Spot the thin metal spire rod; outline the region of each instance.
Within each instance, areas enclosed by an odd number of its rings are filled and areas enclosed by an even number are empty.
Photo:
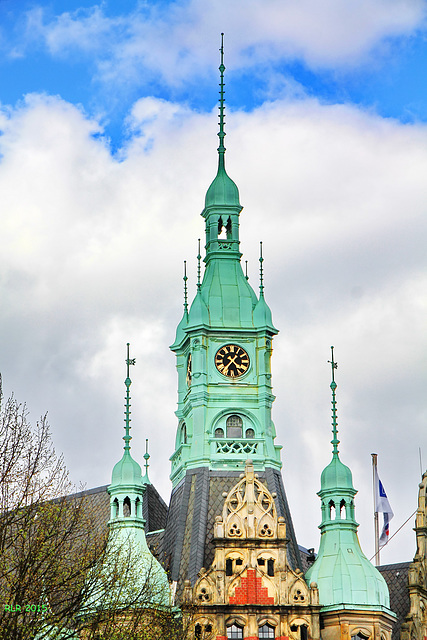
[[[264,260],[262,252],[262,242],[260,242],[260,256],[259,260],[260,264],[260,295],[262,298],[264,294],[263,275],[263,262]]]
[[[130,366],[135,365],[136,359],[131,359],[129,355],[129,351],[130,343],[127,343],[127,357],[125,361],[127,366],[127,376],[125,382],[126,389],[125,404],[125,435],[123,438],[125,442],[124,450],[128,452],[130,451],[130,442],[131,438],[130,433],[130,423],[131,419],[130,417],[131,413],[130,408],[131,405],[130,400],[130,387],[132,382],[130,378]]]
[[[221,56],[221,60],[219,68],[220,72],[220,90],[219,119],[219,131],[218,136],[220,141],[218,149],[219,155],[219,159],[220,163],[224,163],[225,145],[224,147],[225,130],[224,101],[224,92],[225,94],[224,85],[224,73],[225,69],[224,60],[224,33],[221,33],[221,46],[220,50]]]
[[[198,246],[197,265],[197,288],[200,289],[201,285],[201,255],[200,251],[201,247],[200,243],[201,241],[199,237],[198,242]]]
[[[148,479],[148,471],[149,465],[148,461],[150,457],[150,455],[148,451],[148,437],[146,440],[146,450],[144,456],[143,456],[145,460],[145,475]]]
[[[332,360],[327,362],[331,364],[332,374],[332,381],[330,387],[332,391],[332,425],[333,439],[330,444],[333,444],[333,454],[338,456],[338,444],[341,442],[338,440],[337,433],[338,433],[337,426],[338,425],[337,414],[336,389],[337,385],[334,378],[334,373],[338,366],[334,359],[334,347],[331,345]]]
[[[188,280],[186,268],[186,261],[184,261],[184,274],[183,278],[184,284],[184,310],[185,314],[188,314],[188,305],[187,286],[187,280]]]

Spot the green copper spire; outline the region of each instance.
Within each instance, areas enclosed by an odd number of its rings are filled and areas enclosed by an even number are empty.
[[[323,471],[321,477],[321,488],[318,494],[321,499],[322,521],[320,525],[321,535],[319,550],[316,560],[306,574],[307,583],[316,582],[319,589],[319,599],[324,611],[345,609],[383,611],[389,613],[389,595],[387,586],[383,577],[364,555],[361,549],[357,534],[358,524],[355,519],[354,497],[357,493],[353,486],[351,470],[339,460],[337,429],[337,410],[335,372],[337,365],[334,359],[333,348],[331,346],[332,354],[331,366],[332,370],[332,381],[330,386],[332,391],[332,460]]]
[[[117,608],[129,606],[128,602],[137,603],[139,597],[143,598],[141,607],[165,607],[170,605],[170,592],[167,574],[149,550],[145,535],[145,521],[143,517],[143,498],[148,483],[148,458],[144,456],[146,460],[146,474],[143,480],[140,466],[132,457],[130,451],[130,405],[130,366],[135,365],[135,359],[130,358],[129,349],[130,345],[127,343],[126,371],[125,422],[124,450],[122,458],[114,467],[112,474],[112,481],[108,489],[110,497],[110,514],[108,539],[105,559],[96,580],[96,585],[91,587],[91,595],[82,616],[100,608],[108,608],[111,596]],[[104,586],[111,583],[111,572],[121,570],[115,563],[123,561],[123,573],[130,576],[124,585],[120,585],[120,591],[111,595]]]
[[[249,455],[253,459],[256,470],[281,467],[280,446],[274,443],[276,434],[271,415],[271,407],[274,400],[270,362],[272,351],[272,338],[277,332],[273,324],[270,310],[264,298],[263,266],[261,261],[261,285],[259,299],[242,270],[239,234],[239,218],[242,208],[237,187],[227,174],[225,168],[225,135],[224,42],[222,33],[220,53],[220,74],[218,171],[207,192],[202,216],[205,221],[205,270],[201,274],[201,251],[199,242],[197,258],[197,289],[193,300],[178,326],[175,340],[171,348],[177,355],[178,389],[178,425],[175,451],[172,457],[172,482],[176,487],[189,469],[203,467],[220,470],[239,469]],[[229,376],[227,366],[221,367],[221,356],[228,352],[230,361],[244,353],[245,362],[233,367]]]
[[[206,194],[205,201],[205,208],[202,215],[207,218],[207,224],[212,221],[208,220],[208,215],[211,211],[211,208],[215,207],[216,213],[220,212],[220,217],[216,216],[216,237],[221,232],[222,228],[226,228],[227,239],[237,241],[237,246],[233,247],[236,252],[238,249],[238,236],[233,231],[233,223],[235,219],[229,216],[233,214],[237,217],[242,208],[239,201],[239,193],[236,185],[226,172],[225,167],[225,153],[226,149],[224,144],[225,132],[225,104],[224,73],[225,69],[224,60],[223,34],[221,34],[221,47],[220,49],[221,57],[219,69],[220,73],[219,125],[218,168],[217,174],[210,186]]]
[[[130,453],[130,423],[131,419],[130,402],[130,388],[131,384],[130,373],[130,366],[135,365],[136,360],[129,357],[129,343],[127,343],[127,355],[126,359],[127,373],[125,381],[126,390],[125,401],[125,435],[122,437],[125,443],[124,448],[124,453],[122,458],[114,467],[112,475],[112,483],[110,487],[126,486],[131,485],[140,487],[142,484],[141,467],[132,457]]]

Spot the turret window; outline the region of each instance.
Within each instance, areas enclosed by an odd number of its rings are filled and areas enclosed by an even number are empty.
[[[259,627],[259,638],[260,640],[265,639],[270,639],[275,638],[275,628],[268,624],[264,624],[263,626]]]
[[[181,427],[181,444],[187,444],[187,434],[186,423],[183,423]]]
[[[237,415],[232,415],[227,418],[226,424],[227,430],[227,438],[242,438],[243,421],[241,417]]]
[[[218,221],[218,238],[223,239],[230,239],[232,235],[232,226],[231,219],[229,216],[226,222],[224,222],[221,216]]]
[[[228,627],[227,628],[227,639],[237,639],[235,640],[241,639],[243,640],[243,628],[238,625],[234,624]]]
[[[124,499],[123,508],[123,513],[124,517],[129,517],[131,514],[131,505],[129,497],[127,497]]]
[[[267,562],[267,572],[268,576],[274,576],[274,560],[272,559],[268,559]]]
[[[246,431],[245,435],[247,439],[251,439],[255,438],[255,433],[253,429],[251,428],[247,428]]]
[[[215,438],[223,438],[224,436],[224,430],[222,428],[218,428],[216,429],[215,430]]]

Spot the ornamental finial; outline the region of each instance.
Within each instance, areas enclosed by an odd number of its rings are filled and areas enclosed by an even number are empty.
[[[262,242],[260,242],[260,256],[259,260],[260,264],[260,297],[263,297],[264,295],[263,275],[263,262],[264,260],[262,252]]]
[[[130,420],[131,422],[130,413],[131,415],[130,406],[130,389],[131,381],[129,373],[130,373],[130,366],[135,364],[136,360],[129,357],[129,351],[130,343],[127,343],[127,357],[125,361],[127,366],[127,376],[125,382],[126,389],[125,406],[125,435],[123,438],[125,442],[124,451],[129,453],[130,449],[130,442],[131,438],[130,433]]]
[[[219,157],[219,165],[224,167],[224,157],[226,149],[224,145],[225,132],[224,99],[224,73],[225,69],[224,60],[224,48],[223,44],[224,40],[224,33],[221,33],[221,45],[220,49],[221,57],[221,62],[219,67],[220,73],[220,79],[219,122],[219,131],[218,135],[219,139],[219,145],[218,149]]]
[[[336,389],[337,385],[334,378],[334,373],[338,366],[334,359],[334,347],[331,345],[332,360],[327,362],[331,364],[332,374],[332,381],[330,385],[332,392],[332,425],[333,439],[330,444],[333,444],[333,452],[334,456],[338,454],[338,447],[339,441],[337,437],[338,430],[337,429],[338,423],[337,419],[336,398]]]
[[[187,282],[188,278],[187,276],[186,265],[186,261],[184,261],[184,274],[183,278],[184,284],[184,311],[185,315],[188,315],[188,303]]]
[[[200,250],[201,246],[200,243],[201,241],[199,237],[198,242],[198,246],[197,265],[197,289],[200,290],[201,284],[201,255]]]
[[[148,471],[149,465],[148,460],[149,462],[150,455],[148,452],[148,437],[146,440],[146,450],[144,456],[143,456],[145,460],[145,474],[143,478],[143,482],[146,484],[150,484],[150,481],[148,475]]]

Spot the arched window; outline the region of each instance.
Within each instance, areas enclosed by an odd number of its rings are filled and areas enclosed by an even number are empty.
[[[196,624],[195,629],[195,639],[198,640],[204,638],[208,638],[212,632],[212,625],[210,624],[205,624],[204,627],[200,624]]]
[[[260,627],[259,628],[259,638],[260,640],[265,639],[270,639],[275,638],[275,631],[274,627],[273,627],[267,623]]]
[[[255,438],[255,433],[253,429],[251,428],[247,428],[245,434],[246,438],[249,439]]]
[[[227,418],[226,424],[227,430],[227,438],[242,438],[242,432],[243,422],[242,418],[238,415],[232,415]]]
[[[307,640],[308,638],[308,626],[304,624],[300,625],[291,625],[290,630],[294,633],[298,633],[300,640]]]
[[[329,505],[329,518],[332,520],[334,520],[336,516],[336,513],[335,504],[333,500],[330,500]]]
[[[123,508],[123,514],[125,517],[129,517],[131,514],[131,505],[129,497],[127,497],[124,499]]]
[[[351,636],[352,640],[368,640],[369,636],[360,631],[356,634]]]
[[[181,444],[187,444],[187,434],[186,423],[183,423],[181,427]]]
[[[222,428],[218,428],[216,429],[215,430],[215,438],[223,438],[224,436],[224,430]]]
[[[243,640],[243,629],[241,626],[234,624],[230,625],[232,626],[227,627],[227,639],[239,639]]]

